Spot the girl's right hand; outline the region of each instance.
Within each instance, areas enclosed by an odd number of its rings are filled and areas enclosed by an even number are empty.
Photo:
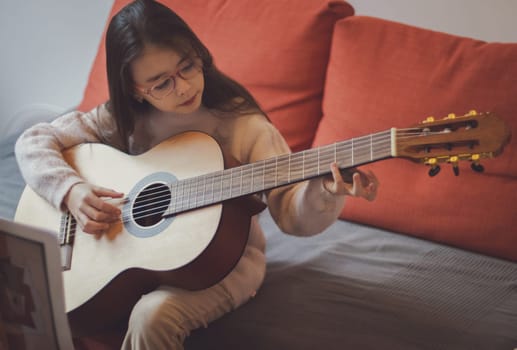
[[[78,224],[84,232],[92,234],[102,234],[108,231],[110,225],[120,219],[121,211],[117,206],[109,203],[100,197],[119,198],[123,197],[123,193],[97,186],[88,183],[82,182],[73,185],[64,198],[64,203],[68,209],[75,218]]]

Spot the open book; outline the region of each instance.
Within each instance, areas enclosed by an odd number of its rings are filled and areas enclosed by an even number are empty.
[[[60,255],[56,236],[47,231],[5,220],[0,218],[0,350],[7,349],[73,349],[72,339],[64,305],[62,274]]]

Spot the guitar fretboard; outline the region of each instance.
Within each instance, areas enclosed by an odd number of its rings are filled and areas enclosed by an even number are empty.
[[[294,153],[282,155],[261,161],[219,171],[175,182],[170,184],[171,200],[170,208],[162,215],[167,216],[194,209],[218,203],[237,197],[253,194],[320,176],[330,174],[330,164],[336,162],[340,168],[344,169],[391,157],[392,153],[392,140],[394,129],[386,131]]]

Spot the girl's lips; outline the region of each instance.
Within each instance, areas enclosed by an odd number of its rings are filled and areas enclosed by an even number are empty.
[[[193,104],[196,99],[197,95],[197,92],[193,97],[186,101],[180,104],[180,106],[187,106]]]

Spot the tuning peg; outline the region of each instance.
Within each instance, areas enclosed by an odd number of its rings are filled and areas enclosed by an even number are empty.
[[[459,167],[458,163],[459,159],[457,156],[451,156],[449,159],[449,161],[452,165],[453,171],[455,176],[458,176],[459,174]]]
[[[484,167],[479,163],[480,155],[478,154],[474,154],[471,158],[472,162],[471,165],[471,169],[475,171],[476,172],[480,173],[484,171]]]
[[[447,117],[443,118],[446,120],[451,119],[455,119],[456,117],[457,116],[453,113],[449,113]]]
[[[438,164],[438,160],[435,158],[431,158],[427,160],[426,164],[431,166],[428,173],[430,177],[434,177],[435,176],[439,173],[441,169],[439,165]]]
[[[465,115],[468,116],[476,116],[478,114],[476,110],[471,110]]]
[[[471,165],[471,169],[475,171],[476,172],[480,173],[484,172],[484,166],[478,163],[472,163]]]
[[[432,116],[430,116],[426,118],[423,122],[424,123],[431,123],[435,121],[435,118]]]
[[[439,173],[441,169],[439,165],[435,165],[431,167],[428,173],[430,177],[434,177],[435,176]]]

